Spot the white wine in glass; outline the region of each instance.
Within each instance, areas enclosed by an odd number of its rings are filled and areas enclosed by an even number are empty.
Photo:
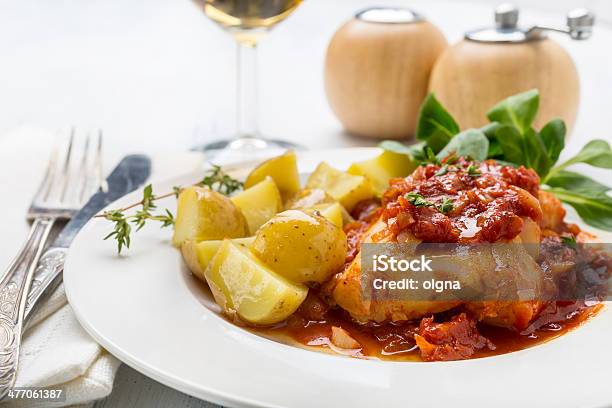
[[[203,150],[224,149],[247,152],[255,149],[278,148],[294,147],[293,143],[277,140],[267,139],[260,134],[258,126],[258,109],[257,46],[260,39],[273,27],[289,16],[300,4],[303,0],[195,0],[207,16],[226,30],[236,39],[238,47],[237,58],[237,134],[234,139],[215,142],[205,145]]]

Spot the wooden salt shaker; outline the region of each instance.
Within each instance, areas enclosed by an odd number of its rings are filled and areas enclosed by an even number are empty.
[[[325,86],[329,102],[335,114],[348,132],[358,135],[382,139],[407,139],[414,135],[419,108],[426,95],[431,71],[433,64],[448,44],[442,33],[419,14],[409,9],[376,7],[359,12],[354,18],[342,26],[334,35],[327,51],[325,67]]]
[[[566,122],[569,134],[575,122],[579,101],[579,78],[573,61],[567,52],[556,42],[545,35],[547,31],[566,33],[576,40],[582,40],[590,38],[595,16],[587,10],[581,9],[570,12],[567,18],[567,27],[559,28],[539,26],[518,27],[519,11],[514,5],[504,4],[495,9],[496,27],[467,32],[463,40],[447,49],[440,57],[436,63],[431,76],[430,89],[454,117],[462,128],[477,128],[487,123],[486,113],[489,108],[506,97],[535,88],[540,90],[540,110],[534,126],[538,129],[551,119],[559,116]]]

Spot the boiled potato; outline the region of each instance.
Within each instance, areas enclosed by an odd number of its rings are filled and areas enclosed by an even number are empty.
[[[181,247],[181,251],[185,262],[193,274],[202,280],[205,281],[204,271],[220,247],[223,242],[222,240],[213,240],[197,242],[190,240],[186,240]],[[238,245],[249,247],[253,242],[256,237],[234,238],[231,241]]]
[[[174,234],[172,241],[175,246],[179,247],[187,240],[199,241],[217,239],[244,237],[248,235],[248,227],[245,217],[229,198],[208,188],[191,186],[182,190],[178,198]]]
[[[288,200],[285,206],[286,209],[304,209],[319,210],[324,217],[325,217],[341,228],[342,228],[344,223],[350,223],[353,219],[344,207],[322,189],[304,189],[296,193],[292,198]],[[340,220],[338,223],[338,211]]]
[[[243,213],[247,221],[250,233],[254,234],[258,228],[271,218],[277,213],[282,211],[282,201],[280,193],[275,183],[271,177],[266,177],[264,180],[231,198],[234,203]]]
[[[295,282],[323,282],[340,269],[344,263],[347,251],[347,240],[343,231],[331,222],[315,212],[298,210],[288,210],[277,215],[260,228],[251,247],[251,251],[274,271]]]
[[[321,215],[330,221],[339,228],[342,229],[343,227],[344,212],[346,211],[343,206],[337,202],[330,204],[323,204],[316,206],[311,209],[318,210]]]
[[[285,207],[287,209],[300,209],[311,208],[318,205],[335,203],[337,201],[322,189],[304,189],[299,191],[287,200]]]
[[[289,150],[287,153],[270,159],[262,163],[249,174],[244,184],[244,188],[249,188],[261,182],[267,177],[272,177],[284,200],[288,198],[300,189],[300,182],[295,152]]]
[[[374,191],[370,182],[366,177],[358,175],[354,175],[343,172],[336,169],[322,161],[310,176],[306,184],[306,188],[313,189],[322,189],[338,201],[350,212],[358,202],[371,198],[375,195]]]
[[[293,313],[305,299],[309,289],[304,285],[293,283],[270,269],[245,247],[236,244],[229,240],[224,240],[216,254],[211,261],[205,272],[206,280],[212,292],[216,302],[222,307],[225,312],[231,315],[235,314],[241,319],[252,324],[261,325],[269,325],[283,321]]]
[[[370,180],[377,195],[381,196],[388,187],[390,179],[398,177],[405,177],[411,174],[417,166],[418,163],[406,155],[388,151],[384,151],[374,159],[353,163],[349,168],[347,173],[364,176]]]

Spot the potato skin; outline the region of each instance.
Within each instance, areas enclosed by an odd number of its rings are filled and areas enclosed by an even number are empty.
[[[232,201],[227,197],[208,188],[192,186],[182,190],[178,197],[176,218],[173,243],[176,247],[180,247],[187,240],[199,241],[229,238],[240,238],[248,235],[248,227],[245,217]]]
[[[273,270],[290,280],[301,283],[324,282],[342,267],[347,253],[347,240],[343,231],[318,213],[311,211],[289,210],[277,215],[261,227],[251,247],[252,252]]]
[[[180,248],[183,259],[185,263],[193,274],[200,279],[204,281],[204,269],[202,268],[198,259],[197,249],[197,243],[191,240],[187,240],[182,243]]]

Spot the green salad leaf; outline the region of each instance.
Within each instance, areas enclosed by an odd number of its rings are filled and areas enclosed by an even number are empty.
[[[606,194],[610,189],[609,187],[590,178],[581,174],[565,170],[561,170],[547,179],[546,184],[551,187],[562,188],[575,192],[594,194]]]
[[[573,191],[562,188],[551,188],[549,191],[556,195],[561,201],[571,205],[585,222],[590,225],[597,228],[608,231],[612,231],[612,198],[606,194],[584,191]]]
[[[552,164],[556,163],[559,158],[561,151],[564,149],[565,145],[566,127],[564,122],[560,119],[553,119],[542,128],[540,132],[540,136],[545,147],[549,158]]]
[[[586,223],[600,229],[612,231],[612,199],[609,186],[583,175],[566,169],[572,165],[581,163],[600,168],[612,169],[612,149],[606,140],[593,140],[586,144],[577,155],[555,166],[565,146],[566,127],[562,119],[553,119],[539,131],[533,128],[539,105],[539,92],[535,89],[510,97],[496,104],[487,114],[490,123],[479,129],[469,129],[461,132],[457,123],[432,93],[425,100],[421,108],[416,135],[420,143],[410,146],[392,141],[382,142],[380,146],[384,149],[413,156],[414,160],[435,163],[450,155],[469,157],[475,160],[493,159],[504,165],[517,167],[522,165],[536,171],[541,178],[542,188],[553,193],[562,201],[572,206]]]
[[[552,165],[552,163],[549,158],[547,150],[541,137],[533,128],[529,128],[523,137],[523,142],[524,146],[523,153],[525,156],[526,167],[534,169],[542,178],[547,175]]]
[[[537,114],[539,106],[539,94],[538,90],[534,89],[529,91],[512,96],[500,102],[487,112],[487,116],[491,122],[498,122],[502,124],[514,126],[523,134],[530,128]]]
[[[411,145],[407,146],[400,143],[394,140],[387,140],[380,143],[379,146],[383,149],[395,153],[407,155],[409,158],[413,158],[417,160],[417,161],[421,161],[425,159],[424,148],[426,143],[418,143]]]
[[[434,94],[429,94],[421,106],[417,124],[416,135],[417,140],[424,141],[436,153],[443,149],[453,136],[460,132],[459,126],[450,114],[441,104],[436,98]]]
[[[557,167],[557,171],[565,168],[573,164],[580,163],[585,163],[596,167],[612,169],[612,150],[610,146],[605,140],[596,139],[587,143],[578,154]]]
[[[475,160],[481,161],[487,158],[489,147],[489,141],[485,135],[480,130],[474,129],[468,129],[454,136],[444,148],[437,154],[437,158],[441,160],[452,154],[456,155],[458,157],[468,157]]]
[[[503,156],[504,152],[499,142],[496,138],[495,135],[498,129],[503,126],[497,122],[492,122],[479,129],[486,136],[489,141],[489,145],[488,158],[497,158]]]
[[[523,153],[524,148],[522,136],[515,127],[506,125],[501,125],[495,133],[495,139],[500,146],[502,153],[501,157],[506,161],[518,164],[525,164],[525,157]]]

